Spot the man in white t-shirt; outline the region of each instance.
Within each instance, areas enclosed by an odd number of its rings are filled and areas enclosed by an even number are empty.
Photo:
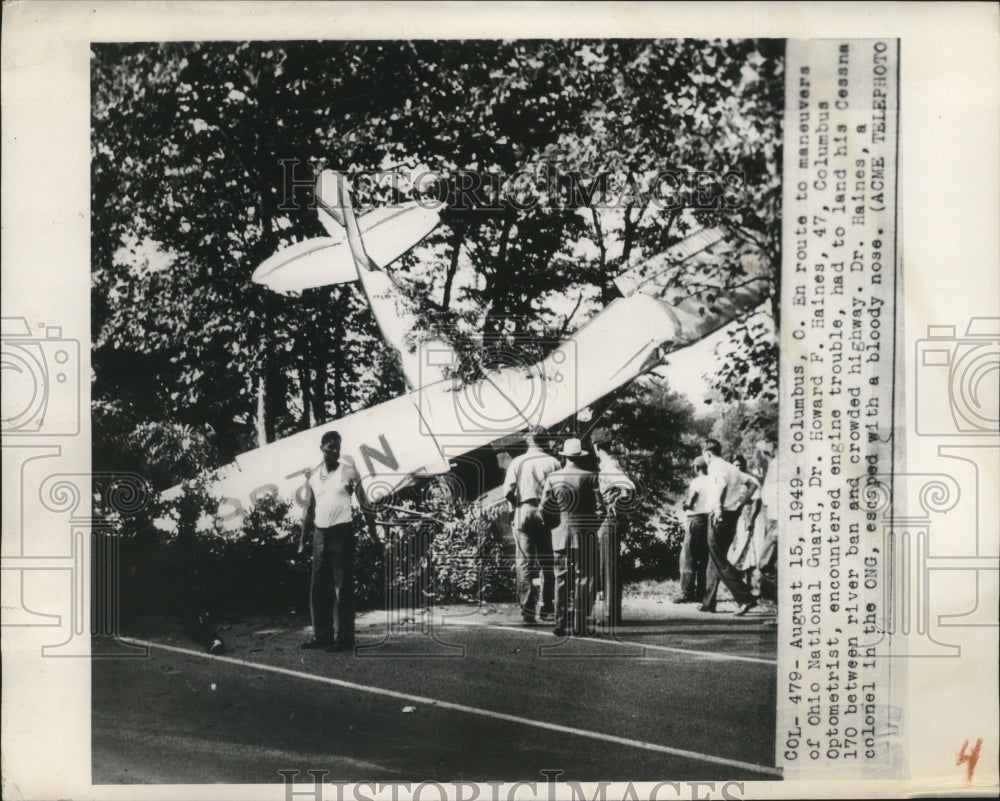
[[[301,645],[307,649],[324,648],[331,651],[353,649],[355,634],[354,583],[355,536],[353,524],[352,499],[360,477],[351,459],[340,457],[341,436],[335,431],[328,431],[322,435],[321,447],[323,462],[320,468],[307,476],[306,487],[308,501],[301,528],[299,552],[304,554],[306,538],[313,535],[312,571],[310,589],[310,606],[314,637]]]
[[[681,581],[681,595],[675,599],[674,603],[702,603],[706,587],[706,573],[709,560],[708,549],[708,537],[709,519],[716,494],[713,489],[713,485],[707,474],[707,464],[704,458],[699,456],[692,463],[693,477],[689,485],[683,508],[688,511],[688,528],[682,546],[680,563]]]

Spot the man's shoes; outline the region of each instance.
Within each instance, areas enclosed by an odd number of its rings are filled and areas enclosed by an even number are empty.
[[[714,613],[716,609],[708,607],[703,604],[698,607],[698,611],[708,613]]]
[[[332,641],[328,640],[316,639],[314,638],[301,644],[300,648],[305,649],[314,650],[325,649],[332,645]]]
[[[734,616],[741,617],[747,614],[748,611],[754,608],[758,605],[758,597],[752,597],[751,600],[741,605],[734,614]]]
[[[678,596],[671,599],[673,604],[688,604],[699,603],[699,599],[692,597],[682,596]]]
[[[340,652],[346,652],[353,651],[355,646],[354,642],[347,642],[337,641],[327,645],[324,650],[331,653]]]
[[[219,655],[223,653],[225,649],[224,644],[220,638],[216,637],[213,640],[210,646],[209,645],[208,653],[212,655]]]
[[[566,636],[566,629],[560,626],[553,629],[553,634],[557,637],[561,638]]]

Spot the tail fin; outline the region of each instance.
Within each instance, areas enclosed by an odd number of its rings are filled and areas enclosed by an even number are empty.
[[[373,271],[380,270],[379,266],[371,259],[366,251],[348,187],[342,174],[325,169],[317,179],[316,196],[321,223],[330,231],[327,217],[331,218],[345,231],[351,252],[358,267]]]
[[[343,175],[326,169],[317,179],[316,188],[317,212],[320,220],[331,237],[345,242],[358,265],[372,271],[381,270],[412,249],[440,224],[440,212],[415,201],[387,205],[375,208],[359,216],[355,210],[350,188]]]
[[[418,328],[418,321],[404,296],[390,274],[381,268],[412,248],[437,225],[439,218],[437,213],[411,203],[399,208],[386,207],[365,215],[359,225],[346,179],[340,174],[326,169],[317,180],[316,194],[321,220],[329,231],[334,222],[342,223],[360,282],[383,338],[398,353],[405,381],[409,389],[417,389],[426,379],[439,380],[439,373],[420,362],[421,350],[414,351],[409,340]],[[371,254],[362,236],[367,236]]]
[[[324,170],[317,179],[315,191],[316,203],[320,210],[319,216],[320,220],[328,230],[327,219],[331,218],[342,229],[346,225],[342,209],[342,200],[340,194],[340,174],[329,170]],[[329,231],[332,237],[342,233],[342,231]]]
[[[317,214],[329,235],[296,243],[283,249],[266,260],[253,274],[252,280],[277,292],[296,293],[305,289],[358,280],[358,271],[378,272],[410,250],[432,231],[441,220],[437,210],[426,208],[414,202],[377,208],[360,217],[356,216],[346,180],[339,174],[326,169],[317,179],[316,188]]]

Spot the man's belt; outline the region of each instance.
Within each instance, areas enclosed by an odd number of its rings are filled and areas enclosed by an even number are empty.
[[[353,530],[353,521],[347,521],[340,523],[336,523],[329,526],[320,526],[316,525],[315,528],[320,531],[327,532],[331,532],[345,528]]]
[[[531,505],[538,506],[540,502],[538,498],[530,498],[525,500],[520,501],[519,505]]]

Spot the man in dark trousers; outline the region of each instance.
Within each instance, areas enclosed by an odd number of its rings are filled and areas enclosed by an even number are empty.
[[[323,648],[329,651],[350,650],[354,647],[355,631],[354,580],[355,536],[353,521],[352,498],[360,477],[351,459],[340,457],[341,436],[335,431],[327,431],[321,438],[323,464],[306,478],[308,501],[301,528],[299,552],[304,554],[308,535],[313,537],[312,569],[310,591],[310,605],[314,637],[300,646],[307,649]]]
[[[518,601],[524,623],[533,624],[550,619],[553,611],[552,535],[540,511],[541,496],[546,477],[561,466],[558,460],[543,449],[548,443],[546,430],[533,426],[526,435],[526,452],[513,459],[507,469],[504,486],[505,496],[512,507],[515,542],[515,564]]]
[[[700,610],[707,612],[715,612],[717,590],[720,579],[730,591],[738,606],[735,616],[741,616],[757,605],[758,600],[741,574],[728,560],[728,552],[736,533],[736,526],[744,501],[760,482],[721,458],[721,445],[716,439],[708,439],[704,442],[702,454],[708,464],[708,475],[713,484],[713,510],[709,519],[708,542],[709,557],[711,561],[706,592]]]
[[[598,534],[598,544],[600,552],[600,582],[598,588],[603,594],[606,613],[606,618],[602,623],[613,626],[621,623],[622,584],[618,572],[618,564],[620,553],[620,542],[625,522],[619,515],[619,506],[625,508],[634,498],[636,485],[625,473],[619,462],[612,453],[613,437],[610,430],[602,428],[594,431],[590,437],[598,463],[598,482],[604,505],[604,515]]]
[[[707,474],[707,464],[704,458],[699,456],[692,463],[693,477],[689,485],[683,508],[688,512],[688,528],[682,546],[680,563],[681,571],[681,595],[675,599],[675,603],[701,603],[705,595],[706,583],[706,572],[709,560],[708,547],[708,537],[709,519],[717,495],[713,490],[713,484]]]
[[[542,495],[542,513],[552,527],[552,543],[554,558],[556,620],[554,634],[562,638],[570,625],[574,635],[581,636],[587,633],[586,619],[593,604],[593,599],[599,579],[599,557],[597,536],[602,520],[602,504],[597,475],[581,466],[586,454],[579,439],[571,438],[566,441],[560,455],[566,457],[567,465],[547,475]]]

